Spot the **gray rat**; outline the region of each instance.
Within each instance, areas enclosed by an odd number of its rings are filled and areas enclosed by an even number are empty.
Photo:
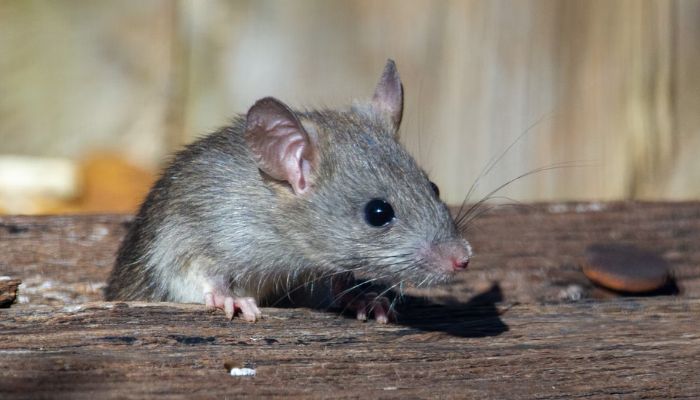
[[[239,312],[245,320],[254,321],[262,316],[258,307],[301,292],[317,306],[327,299],[355,312],[360,320],[371,314],[381,323],[391,318],[391,308],[383,296],[352,293],[354,276],[363,276],[395,286],[405,283],[421,286],[447,281],[457,272],[466,268],[472,253],[469,243],[462,238],[436,187],[397,140],[403,109],[403,89],[394,61],[388,60],[371,101],[340,110],[295,111],[273,97],[262,98],[225,128],[198,140],[179,152],[150,191],[121,246],[105,292],[107,300],[139,300],[205,303],[208,308],[223,308],[229,318]]]

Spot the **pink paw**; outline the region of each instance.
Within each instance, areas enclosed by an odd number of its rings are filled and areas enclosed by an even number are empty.
[[[204,295],[206,308],[210,310],[219,309],[223,309],[228,319],[232,319],[237,312],[240,312],[244,320],[250,322],[254,322],[262,317],[262,314],[258,308],[254,299],[250,297],[235,297],[216,294],[207,291]]]
[[[357,320],[366,321],[369,316],[373,316],[378,323],[385,324],[390,321],[395,322],[397,319],[397,315],[393,308],[389,299],[382,295],[387,292],[382,292],[381,296],[375,292],[359,293],[356,289],[361,285],[357,285],[355,279],[352,274],[348,274],[337,277],[331,281],[331,291],[337,305],[339,305],[343,311],[351,311],[355,313]]]
[[[366,321],[369,315],[373,315],[375,319],[378,323],[385,324],[391,321],[396,321],[396,313],[392,308],[389,299],[383,296],[379,296],[375,293],[372,292],[359,295],[344,304],[344,308],[355,312],[357,320]]]

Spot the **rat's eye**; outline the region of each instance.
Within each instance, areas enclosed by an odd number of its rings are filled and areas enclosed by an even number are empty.
[[[434,182],[431,181],[429,182],[432,189],[436,196],[437,197],[439,198],[440,196],[440,191],[438,187]]]
[[[375,227],[385,226],[394,220],[395,214],[391,205],[383,199],[372,199],[365,205],[365,219],[368,224]]]

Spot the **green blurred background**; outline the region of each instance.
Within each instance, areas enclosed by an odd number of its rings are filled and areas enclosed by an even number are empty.
[[[236,113],[243,112],[257,99],[271,94],[296,107],[339,106],[370,96],[387,57],[395,58],[407,92],[401,139],[438,184],[448,203],[460,202],[489,161],[514,145],[480,181],[473,197],[474,201],[511,179],[539,167],[565,165],[518,180],[499,193],[517,201],[655,199],[700,199],[700,36],[700,0],[636,0],[368,1],[22,0],[0,0],[0,213],[133,211],[168,155],[184,144],[223,125]]]

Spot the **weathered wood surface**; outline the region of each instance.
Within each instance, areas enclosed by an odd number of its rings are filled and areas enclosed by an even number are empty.
[[[222,314],[210,314],[193,305],[157,305],[93,303],[79,307],[41,307],[4,310],[0,325],[0,397],[94,399],[130,397],[163,398],[222,398],[287,396],[336,398],[423,397],[520,398],[524,399],[572,397],[595,398],[697,398],[700,394],[700,332],[698,328],[700,301],[667,298],[592,303],[586,302],[558,305],[521,305],[508,308],[478,306],[458,309],[425,307],[407,316],[401,324],[384,326],[303,310],[265,309],[266,318],[256,324],[225,320]],[[257,376],[250,378],[228,376],[224,363],[256,368]]]
[[[470,225],[466,235],[473,245],[475,254],[468,271],[453,285],[431,292],[436,300],[464,302],[487,290],[495,283],[501,286],[504,301],[527,303],[564,301],[573,298],[609,298],[610,294],[593,286],[583,274],[580,267],[586,246],[595,243],[630,243],[659,253],[670,265],[682,297],[700,298],[700,203],[593,203],[547,204],[513,208],[505,207],[483,215]],[[0,216],[0,274],[23,280],[19,302],[33,304],[77,304],[102,300],[102,288],[113,262],[118,244],[132,218],[124,215],[87,215],[51,217]]]
[[[0,311],[0,398],[237,397],[241,396],[370,397],[555,398],[559,397],[700,398],[700,203],[647,204],[629,203],[546,204],[523,208],[504,208],[483,216],[466,232],[477,252],[469,270],[454,285],[431,292],[430,300],[411,299],[402,307],[400,323],[384,326],[302,309],[265,309],[266,319],[256,324],[226,321],[221,313],[209,314],[196,305],[124,303],[101,303],[101,289],[130,216],[0,217],[0,275],[23,280],[19,303]],[[658,252],[670,265],[677,286],[666,291],[674,296],[622,298],[591,285],[579,270],[584,250],[590,243],[625,242]],[[228,377],[225,362],[254,365],[258,373],[255,378]]]

